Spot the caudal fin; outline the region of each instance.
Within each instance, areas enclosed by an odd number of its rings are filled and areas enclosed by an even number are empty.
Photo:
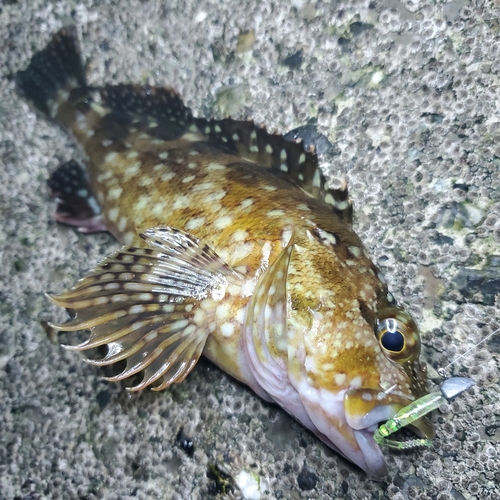
[[[46,47],[34,55],[28,67],[24,70],[17,73],[16,79],[18,87],[27,99],[40,111],[50,116],[54,117],[57,111],[57,106],[62,97],[61,92],[70,90],[74,88],[86,86],[85,70],[82,60],[77,37],[77,31],[75,26],[67,26],[58,31]]]

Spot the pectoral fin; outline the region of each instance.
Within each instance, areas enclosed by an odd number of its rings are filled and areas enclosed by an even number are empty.
[[[139,390],[154,383],[153,390],[160,390],[183,380],[194,367],[201,354],[208,336],[208,330],[196,317],[196,310],[204,299],[220,300],[224,297],[226,287],[230,281],[241,277],[221,260],[212,249],[187,233],[166,227],[149,229],[140,235],[152,248],[125,247],[108,257],[87,276],[67,292],[50,299],[56,304],[74,312],[74,319],[63,325],[50,325],[61,331],[91,330],[88,340],[76,346],[64,346],[68,349],[82,351],[104,345],[108,347],[107,355],[99,360],[86,360],[92,364],[100,366],[109,365],[121,360],[126,360],[126,366],[122,373],[106,380],[119,381],[143,370],[144,374],[143,381],[129,390]]]

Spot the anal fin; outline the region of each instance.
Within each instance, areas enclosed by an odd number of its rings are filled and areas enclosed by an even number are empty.
[[[55,218],[59,223],[76,226],[79,231],[88,233],[93,232],[106,231],[107,229],[103,222],[100,207],[93,193],[85,172],[78,162],[74,160],[70,160],[57,168],[48,180],[48,184],[50,191],[52,197],[56,198],[58,203],[56,211]]]
[[[144,374],[143,380],[129,390],[139,390],[151,385],[153,390],[160,390],[183,380],[197,363],[209,334],[207,326],[198,320],[196,313],[204,300],[222,301],[229,281],[240,280],[241,276],[222,261],[214,251],[189,234],[169,227],[149,229],[140,235],[152,248],[125,247],[108,257],[87,276],[67,292],[50,299],[56,304],[74,313],[74,318],[66,324],[50,325],[60,331],[90,330],[90,337],[80,345],[66,347],[72,350],[82,351],[105,345],[109,348],[106,356],[98,360],[87,359],[89,363],[100,366],[109,365],[122,360],[126,360],[126,366],[122,373],[106,380],[118,381],[140,372]]]

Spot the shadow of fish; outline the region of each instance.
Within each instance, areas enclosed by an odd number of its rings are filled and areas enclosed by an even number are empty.
[[[73,320],[53,327],[65,331],[90,330],[87,341],[67,348],[79,351],[107,346],[105,357],[87,361],[100,366],[125,361],[123,373],[107,379],[117,382],[140,372],[143,380],[129,390],[162,389],[185,379],[202,354],[268,401],[276,402],[332,448],[378,479],[387,473],[384,457],[372,437],[377,425],[426,392],[426,374],[419,361],[420,345],[418,330],[410,316],[397,306],[383,279],[351,227],[352,209],[345,188],[330,190],[314,154],[276,134],[270,134],[250,121],[196,119],[173,89],[123,84],[93,89],[87,85],[74,27],[65,27],[55,34],[47,47],[33,57],[27,69],[17,74],[18,86],[35,108],[62,124],[81,146],[86,168],[73,161],[60,166],[48,183],[58,202],[56,219],[86,232],[109,230],[125,247],[108,257],[69,291],[50,299],[73,313]],[[423,418],[415,423],[416,432],[430,438],[433,430]]]

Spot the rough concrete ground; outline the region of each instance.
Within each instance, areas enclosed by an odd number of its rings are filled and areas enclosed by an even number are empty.
[[[147,82],[175,87],[197,114],[254,118],[281,132],[312,122],[334,145],[328,172],[347,177],[356,209],[356,228],[390,283],[391,292],[413,313],[422,330],[424,359],[436,368],[443,366],[500,326],[500,65],[499,6],[497,2],[392,0],[350,1],[235,1],[94,0],[79,1],[5,0],[0,7],[0,163],[1,257],[0,276],[0,499],[211,499],[206,465],[217,461],[236,477],[242,470],[260,477],[261,499],[500,499],[500,396],[499,385],[500,335],[493,336],[447,371],[476,379],[477,386],[435,413],[437,437],[430,449],[387,453],[391,474],[389,482],[375,482],[332,452],[280,410],[263,402],[208,363],[202,362],[185,382],[159,394],[148,391],[130,397],[121,386],[100,381],[101,372],[48,340],[39,320],[64,317],[50,305],[42,293],[67,288],[116,245],[108,235],[82,235],[53,223],[54,204],[48,199],[45,181],[58,164],[75,155],[73,146],[61,130],[34,114],[15,93],[12,77],[60,26],[72,20],[79,27],[91,82]],[[180,429],[195,442],[192,456],[185,452],[176,437]],[[242,498],[236,489],[225,498]]]

